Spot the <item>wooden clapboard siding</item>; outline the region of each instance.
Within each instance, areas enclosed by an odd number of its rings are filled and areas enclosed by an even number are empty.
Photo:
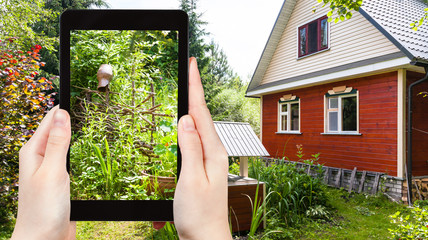
[[[412,134],[412,163],[413,167],[412,172],[414,176],[419,176],[428,175],[428,134],[413,129]],[[415,86],[413,89],[413,94],[412,98],[413,106],[413,113],[412,117],[413,127],[421,130],[428,133],[428,97],[424,98],[417,94],[423,91],[428,91],[428,81],[427,81]],[[416,81],[424,77],[424,75],[419,73],[411,72],[407,72],[407,86]]]
[[[356,167],[360,170],[383,172],[393,175],[397,175],[397,72],[390,72],[381,74],[305,88],[263,96],[263,111],[262,116],[263,120],[263,135],[262,142],[272,157],[278,157],[286,156],[291,160],[297,160],[296,153],[296,144],[303,144],[305,159],[316,153],[321,153],[320,161],[328,166],[350,169]],[[358,90],[359,98],[359,122],[360,136],[348,135],[321,135],[324,131],[324,97],[328,90],[340,85],[345,85]],[[300,98],[301,124],[300,130],[302,134],[277,134],[278,99],[285,94],[293,94]]]
[[[292,13],[289,21],[281,37],[277,47],[268,66],[261,83],[263,84],[326,69],[343,65],[392,53],[399,52],[399,49],[393,44],[358,12],[354,13],[352,18],[343,22],[330,24],[330,49],[323,52],[299,59],[297,59],[298,37],[298,27],[324,15],[328,12],[329,8],[325,7],[321,8],[319,4],[316,13],[312,13],[312,6],[316,5],[316,2],[312,0],[298,0]]]

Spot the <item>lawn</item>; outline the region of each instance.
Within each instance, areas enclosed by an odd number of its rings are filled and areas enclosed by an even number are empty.
[[[324,221],[312,221],[306,226],[302,226],[300,233],[300,239],[353,239],[357,240],[362,239],[391,239],[388,229],[394,229],[395,225],[390,222],[390,216],[398,211],[405,212],[409,212],[405,205],[391,202],[385,197],[381,195],[375,196],[354,193],[350,194],[343,190],[329,188],[327,192],[329,204],[332,208],[330,220]]]
[[[345,191],[340,189],[328,188],[327,191],[329,211],[329,220],[307,220],[295,227],[291,228],[277,228],[271,224],[264,233],[260,233],[256,239],[347,239],[351,240],[370,239],[390,239],[389,229],[396,227],[390,221],[389,216],[398,211],[408,211],[404,205],[391,202],[385,197],[380,195],[374,196],[353,193],[349,194]],[[162,239],[159,232],[153,229],[151,223],[145,222],[78,222],[77,227],[77,239]],[[265,235],[265,233],[272,230],[282,231],[277,233]],[[238,234],[234,236],[239,239]],[[245,232],[239,235],[245,235]]]
[[[309,220],[307,219],[300,224],[292,228],[280,228],[277,223],[268,220],[268,228],[265,232],[258,234],[256,239],[347,239],[351,240],[368,239],[392,239],[388,230],[396,227],[390,221],[390,216],[398,211],[405,212],[409,212],[405,205],[394,203],[390,201],[382,195],[374,196],[353,193],[349,195],[345,190],[330,188],[327,188],[327,203],[329,214],[328,220]],[[164,231],[160,232],[154,229],[150,222],[77,222],[77,239],[109,239],[126,240],[131,239],[140,240],[147,239],[166,239]],[[3,226],[0,239],[8,239],[11,229]],[[265,235],[265,233],[274,230],[281,232]],[[240,233],[242,237],[246,233]],[[234,236],[239,239],[238,234]]]

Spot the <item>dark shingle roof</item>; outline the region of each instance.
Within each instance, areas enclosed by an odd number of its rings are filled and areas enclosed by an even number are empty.
[[[423,16],[425,8],[428,8],[428,5],[419,0],[364,0],[360,12],[362,14],[373,24],[392,42],[411,59],[415,61],[419,61],[428,62],[428,24],[425,23],[419,27],[417,31],[412,30],[410,26],[411,22],[418,20]]]

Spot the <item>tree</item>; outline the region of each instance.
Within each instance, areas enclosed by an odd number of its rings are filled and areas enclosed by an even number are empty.
[[[54,50],[50,49],[42,49],[41,54],[42,59],[47,63],[43,69],[46,72],[53,75],[59,75],[59,40],[58,42],[59,34],[59,17],[65,10],[70,9],[88,9],[92,7],[96,7],[99,8],[104,7],[108,8],[109,6],[107,2],[103,0],[72,0],[74,1],[66,0],[44,0],[46,1],[43,7],[45,10],[53,13],[55,17],[50,18],[42,19],[34,24],[32,28],[36,33],[56,40],[54,44]]]
[[[204,41],[210,35],[203,27],[208,23],[202,20],[202,14],[197,12],[197,0],[180,0],[180,6],[189,16],[189,55],[197,58],[205,94],[205,99],[208,107],[214,120],[233,121],[242,121],[249,122],[257,133],[259,128],[258,99],[245,99],[245,87],[241,80],[233,70],[229,64],[225,52],[221,49],[219,45],[212,40],[208,44]]]
[[[32,27],[38,22],[54,18],[55,14],[51,11],[44,8],[44,0],[0,0],[0,39],[16,38],[15,42],[23,49],[28,49],[36,44],[41,45],[45,48],[50,50],[54,50],[54,44],[57,40],[56,38],[48,37],[33,30]]]
[[[203,27],[208,23],[201,20],[202,14],[197,12],[197,0],[181,0],[180,8],[189,15],[189,52],[190,56],[196,57],[198,61],[198,66],[201,73],[201,79],[204,87],[205,97],[208,107],[212,111],[210,107],[210,103],[215,96],[215,95],[219,93],[221,88],[235,75],[229,66],[226,55],[213,40],[208,44],[206,43],[204,38],[209,36],[209,34]]]
[[[189,55],[197,58],[199,68],[202,69],[208,64],[208,59],[205,55],[209,48],[209,46],[204,42],[204,38],[210,34],[203,28],[208,23],[201,20],[203,13],[196,13],[197,4],[197,0],[181,0],[180,4],[180,8],[188,14],[189,18]]]

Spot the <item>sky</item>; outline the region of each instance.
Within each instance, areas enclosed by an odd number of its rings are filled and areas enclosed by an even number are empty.
[[[197,12],[203,13],[202,20],[209,23],[204,28],[211,34],[210,36],[223,50],[227,56],[230,65],[235,72],[245,81],[249,81],[257,65],[270,34],[284,0],[198,0],[197,5]],[[106,0],[112,9],[179,9],[179,0]]]

